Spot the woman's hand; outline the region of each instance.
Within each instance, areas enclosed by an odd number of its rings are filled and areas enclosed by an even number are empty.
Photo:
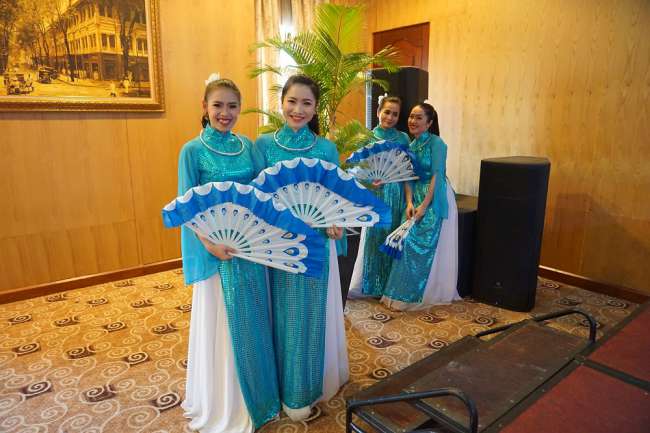
[[[211,242],[206,238],[201,236],[197,236],[207,250],[216,257],[221,260],[231,260],[233,256],[230,254],[238,251],[231,247],[227,246],[223,244],[215,244]]]
[[[427,207],[420,204],[416,209],[415,207],[414,217],[416,222],[417,222],[425,215]]]
[[[377,179],[376,179],[371,182],[370,187],[372,190],[376,190],[381,189],[383,184],[381,180]]]
[[[343,234],[343,229],[335,226],[333,226],[326,229],[326,233],[328,237],[328,238],[338,240],[342,238]]]
[[[412,203],[408,203],[406,207],[405,213],[407,219],[412,219],[415,214],[415,209]]]

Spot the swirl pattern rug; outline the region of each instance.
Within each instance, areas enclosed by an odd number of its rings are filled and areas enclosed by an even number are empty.
[[[7,304],[0,305],[0,433],[89,432],[190,432],[180,406],[184,394],[188,334],[191,309],[191,287],[184,286],[180,269],[127,280],[84,288]],[[426,311],[401,313],[388,310],[374,300],[349,300],[345,310],[351,379],[333,400],[318,405],[306,421],[294,423],[284,416],[259,430],[264,433],[322,432],[344,432],[344,398],[469,334],[527,318],[528,314],[509,311],[468,300],[431,308]],[[532,313],[539,314],[577,305],[594,315],[599,324],[599,336],[632,312],[637,305],[545,279],[539,279],[536,306]],[[586,337],[588,329],[586,323],[575,316],[561,318],[555,325],[569,332]]]

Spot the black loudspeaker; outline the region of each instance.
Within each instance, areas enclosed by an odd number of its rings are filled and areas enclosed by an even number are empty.
[[[462,298],[471,295],[473,281],[475,241],[478,198],[474,196],[460,194],[456,194],[456,202],[458,210],[458,270],[457,291]]]
[[[534,307],[548,184],[551,163],[545,158],[523,157],[504,157],[481,160],[478,206],[477,235],[473,295],[477,300],[516,311],[529,311]]]
[[[378,97],[386,93],[392,96],[399,96],[402,101],[400,116],[395,129],[408,133],[408,129],[407,122],[410,111],[413,106],[424,101],[428,96],[428,72],[424,70],[414,67],[401,67],[397,73],[389,73],[383,68],[372,69],[372,78],[388,81],[390,90],[386,91],[380,86],[373,83],[372,87],[370,109],[369,115],[371,120],[371,128],[377,126],[378,122],[376,114],[378,106]]]

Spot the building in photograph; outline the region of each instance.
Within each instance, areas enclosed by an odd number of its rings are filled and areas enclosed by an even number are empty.
[[[66,42],[69,46],[71,68],[75,76],[83,79],[121,81],[128,77],[129,83],[144,83],[149,81],[147,26],[144,0],[128,0],[107,2],[100,0],[73,0],[67,9],[56,13],[49,26],[49,33],[55,35],[53,46],[47,59],[41,58],[39,63],[54,67],[64,75],[69,75]],[[128,43],[128,53],[122,48]],[[129,66],[124,68],[127,61]]]

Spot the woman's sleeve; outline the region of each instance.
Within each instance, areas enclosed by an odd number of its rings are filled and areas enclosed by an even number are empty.
[[[399,141],[402,145],[403,144],[408,147],[410,140],[409,136],[405,133],[404,132],[400,132],[400,137]]]
[[[336,146],[332,141],[328,140],[326,140],[327,146],[325,159],[329,162],[334,164],[340,167],[340,163],[339,154],[337,150]]]
[[[433,207],[434,212],[441,218],[446,219],[448,216],[448,208],[446,186],[447,182],[446,175],[446,168],[447,146],[442,139],[439,138],[432,143],[432,170],[434,175],[436,176],[434,188]]]
[[[183,262],[184,278],[186,284],[192,284],[200,280],[207,278],[207,276],[215,273],[219,262],[217,258],[208,253],[194,233],[190,229],[183,225],[181,228],[181,247]],[[196,163],[196,159],[191,142],[183,147],[179,155],[178,178],[178,195],[182,195],[189,189],[195,186],[198,186],[200,181]]]
[[[198,186],[199,178],[193,153],[191,147],[187,143],[181,150],[179,157],[178,174],[178,195],[182,195],[189,189],[195,186]]]
[[[255,142],[251,144],[251,156],[254,170],[257,177],[257,174],[267,167],[266,161],[264,156],[262,140],[260,136]]]

